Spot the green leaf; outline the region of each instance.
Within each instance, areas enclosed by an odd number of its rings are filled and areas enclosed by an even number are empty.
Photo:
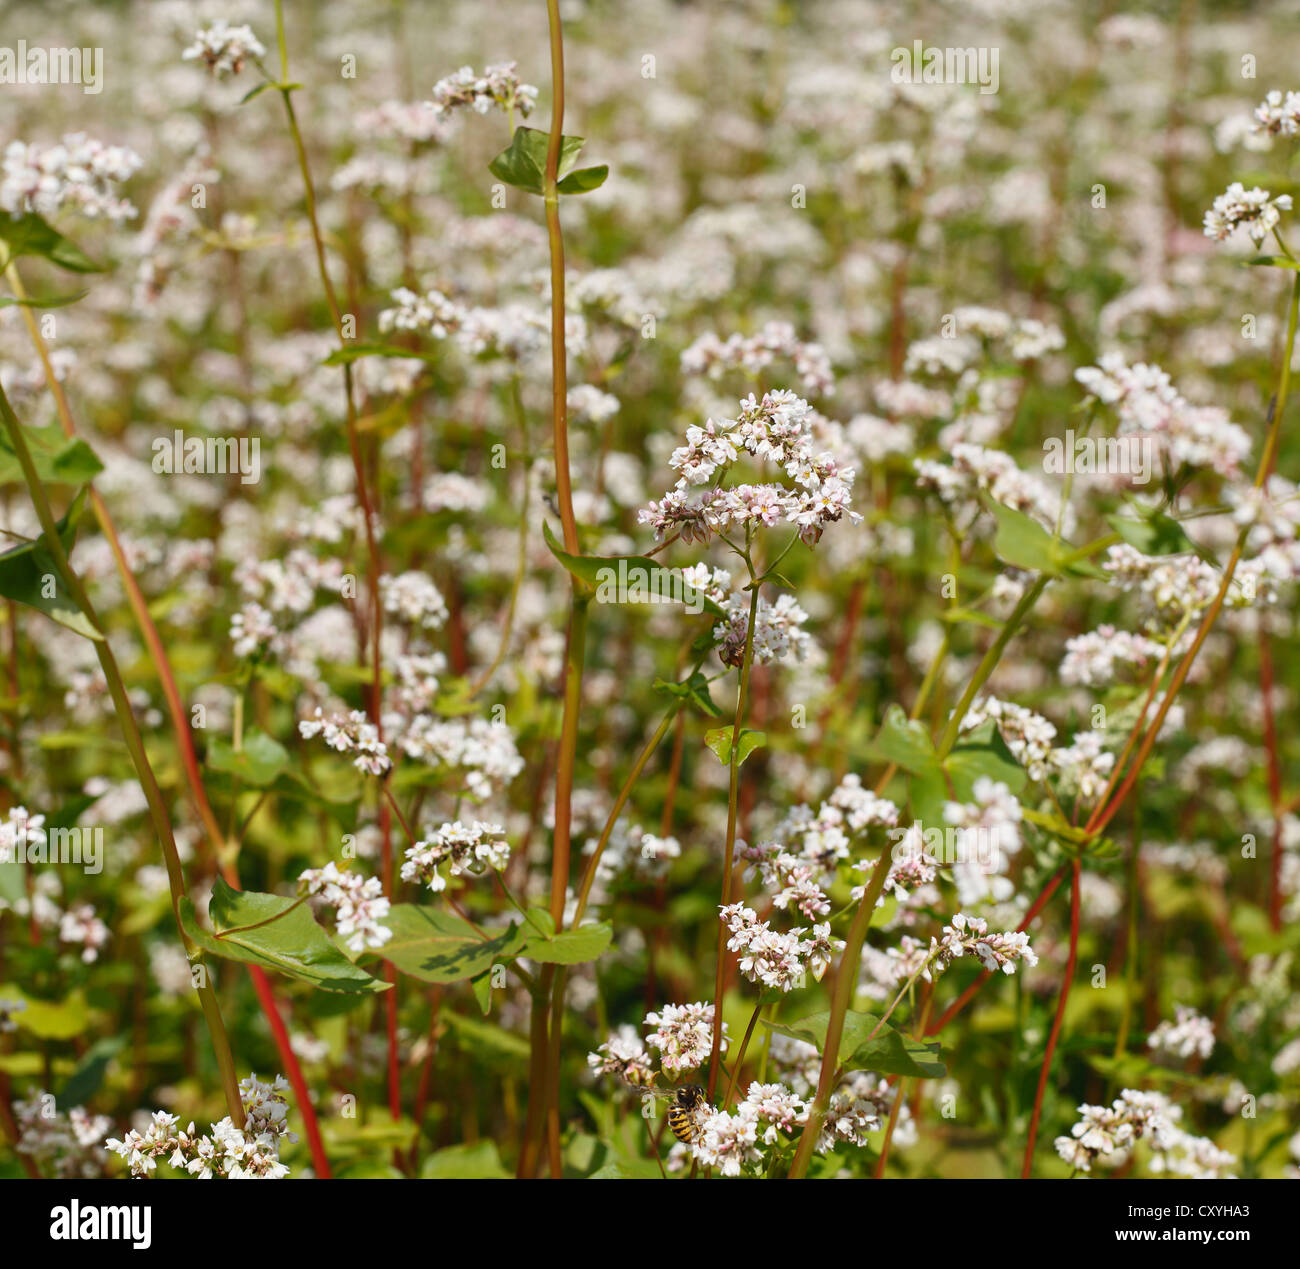
[[[591,167],[577,170],[557,182],[557,189],[561,194],[576,195],[591,191],[601,186],[607,178],[609,170],[607,165],[602,164]]]
[[[22,1029],[38,1039],[53,1040],[68,1040],[84,1033],[90,1025],[92,1018],[84,995],[79,988],[60,1001],[46,1001],[26,994],[14,983],[0,984],[0,998],[24,1001],[25,1007],[10,1014],[11,1020]]]
[[[1066,563],[1075,550],[1069,543],[1055,537],[1033,518],[990,497],[985,497],[984,504],[995,518],[997,528],[993,551],[1006,563],[1023,570],[1057,576],[1066,573],[1079,576],[1106,578],[1107,574],[1085,559]]]
[[[1144,555],[1157,556],[1191,553],[1199,551],[1179,523],[1163,513],[1154,513],[1138,520],[1116,515],[1106,516],[1106,521],[1125,541]]]
[[[926,1042],[906,1036],[872,1014],[849,1011],[845,1016],[837,1062],[851,1070],[869,1070],[879,1073],[921,1078],[941,1078],[947,1074],[945,1064],[938,1060],[940,1042]],[[762,1020],[769,1029],[783,1035],[811,1043],[822,1053],[830,1012],[822,1011],[795,1022],[780,1024]]]
[[[879,732],[870,746],[871,756],[895,764],[904,771],[914,774],[932,773],[938,771],[938,761],[927,728],[917,720],[910,720],[899,705],[889,706]]]
[[[218,957],[273,969],[323,990],[348,993],[385,991],[390,985],[379,981],[351,962],[314,918],[305,903],[270,894],[233,890],[220,876],[215,880],[210,909],[213,931],[200,927],[192,902],[186,896],[180,899],[180,917],[186,935],[203,950]]]
[[[465,1014],[444,1011],[441,1016],[462,1043],[478,1058],[488,1052],[495,1052],[510,1058],[521,1059],[529,1056],[529,1045],[525,1038],[494,1023]]]
[[[43,534],[33,541],[22,544],[0,554],[0,595],[43,612],[59,623],[88,638],[97,641],[103,638],[70,596],[66,596],[55,562],[46,545],[46,538]],[[84,489],[74,500],[66,513],[57,523],[58,533],[66,554],[71,550],[85,497]]]
[[[543,523],[543,535],[547,546],[564,567],[594,591],[596,603],[660,603],[678,599],[692,612],[706,611],[717,618],[725,615],[721,607],[701,591],[690,588],[682,581],[680,571],[671,569],[651,558],[642,556],[588,556],[568,554],[556,539],[548,524]]]
[[[547,133],[521,126],[515,132],[509,147],[494,158],[489,165],[490,171],[502,181],[531,193],[543,195],[549,137]],[[580,137],[563,136],[557,171],[557,180],[562,181],[573,168],[585,140]],[[594,172],[600,169],[585,169],[586,172]]]
[[[53,229],[42,217],[35,213],[28,213],[15,218],[0,214],[0,239],[8,244],[10,258],[14,259],[27,255],[39,256],[66,270],[81,273],[102,272],[103,268],[88,257],[76,245]]]
[[[950,624],[973,624],[996,630],[1000,630],[1004,626],[1002,622],[991,616],[974,609],[958,606],[945,609],[940,615],[940,620]]]
[[[379,949],[366,949],[365,957],[380,957],[394,965],[399,971],[426,982],[447,983],[476,978],[487,973],[495,962],[511,959],[521,953],[524,939],[519,927],[512,923],[506,929],[488,931],[490,937],[483,940],[468,922],[438,908],[412,904],[393,905],[383,923],[392,930],[392,938]]]
[[[1005,784],[1013,794],[1018,793],[1026,783],[1027,775],[1006,744],[994,720],[990,719],[976,728],[964,734],[949,755],[945,765],[951,783],[954,800],[965,801],[973,796],[973,786],[980,777],[987,777]]]
[[[507,1179],[511,1175],[502,1164],[495,1143],[489,1140],[482,1140],[472,1144],[460,1144],[441,1149],[426,1157],[421,1165],[420,1176],[425,1179]]]
[[[671,682],[657,677],[653,684],[653,690],[663,695],[674,696],[694,705],[709,717],[718,718],[723,716],[723,711],[712,701],[707,678],[699,671],[695,671],[688,681],[682,682]]]
[[[410,349],[390,344],[361,343],[351,345],[335,350],[322,360],[321,364],[330,366],[348,364],[363,358],[375,356],[420,360],[430,362],[440,360],[437,353]]]
[[[88,291],[83,291],[59,296],[39,297],[31,297],[21,300],[14,297],[0,297],[0,308],[19,306],[42,310],[54,309],[63,307],[73,304],[86,296]]]
[[[38,475],[43,482],[76,485],[86,484],[102,471],[102,464],[88,444],[79,438],[67,439],[58,423],[39,428],[24,426],[23,435]],[[0,430],[0,484],[17,483],[23,481],[23,472],[7,433]]]
[[[527,937],[521,955],[531,960],[543,963],[572,965],[595,960],[606,950],[612,940],[612,927],[607,923],[592,923],[554,933],[554,923],[548,910],[541,908],[529,909],[529,920],[520,929]]]
[[[994,549],[999,558],[1010,565],[1029,571],[1044,572],[1054,575],[1057,571],[1057,563],[1052,550],[1052,537],[1039,523],[1024,513],[988,497],[985,504],[993,514],[997,525]]]
[[[0,900],[4,900],[10,908],[27,899],[26,882],[26,865],[15,858],[0,860]]]
[[[289,765],[290,759],[287,750],[274,739],[257,729],[249,729],[244,735],[242,748],[236,752],[231,742],[222,737],[214,736],[207,747],[206,764],[211,769],[239,777],[245,783],[262,789],[273,784]]]
[[[1285,256],[1273,255],[1261,255],[1242,262],[1244,266],[1266,266],[1277,267],[1294,271],[1300,271],[1300,261]]]
[[[708,731],[705,736],[705,741],[708,748],[713,751],[724,766],[730,765],[733,727],[727,726]],[[742,729],[739,739],[737,758],[737,766],[742,765],[748,756],[755,750],[766,745],[766,734],[757,730]]]
[[[65,1107],[84,1105],[97,1093],[102,1084],[109,1065],[126,1042],[124,1036],[109,1036],[99,1040],[88,1050],[58,1096],[58,1103]]]

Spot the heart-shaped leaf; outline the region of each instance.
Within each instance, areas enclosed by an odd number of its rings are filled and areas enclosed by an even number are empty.
[[[192,902],[183,896],[179,905],[181,922],[187,936],[204,951],[222,958],[271,968],[326,991],[352,993],[385,991],[390,985],[372,977],[346,957],[326,931],[314,920],[306,904],[277,895],[236,891],[219,876],[214,885],[210,908],[213,929],[209,931],[199,925]]]
[[[543,536],[550,550],[566,569],[595,591],[595,601],[599,603],[623,603],[638,604],[680,602],[692,614],[706,611],[717,618],[725,615],[721,606],[702,591],[686,584],[679,570],[670,569],[651,558],[642,556],[589,556],[568,554],[562,547],[547,524],[543,524]]]
[[[15,217],[0,214],[0,239],[8,244],[10,260],[26,255],[39,256],[66,270],[83,273],[102,272],[104,268],[93,261],[72,242],[52,228],[42,217],[35,213],[28,213]]]
[[[837,1060],[839,1064],[850,1070],[869,1070],[879,1073],[921,1078],[940,1078],[946,1076],[946,1066],[937,1058],[941,1048],[938,1042],[926,1042],[906,1036],[873,1014],[848,1011],[845,1016]],[[830,1013],[822,1011],[795,1022],[780,1024],[764,1021],[764,1025],[778,1033],[813,1044],[822,1053],[825,1042]]]
[[[245,783],[261,789],[270,786],[289,765],[289,755],[286,749],[271,737],[256,729],[249,729],[244,736],[241,748],[236,752],[232,743],[224,738],[214,736],[208,747],[206,763],[211,769],[239,777]]]
[[[98,641],[104,638],[77,605],[58,574],[57,566],[43,535],[0,554],[0,595],[44,612],[54,620],[87,638]],[[57,523],[59,537],[66,553],[71,550],[84,501],[84,489]]]
[[[549,138],[548,134],[539,130],[521,126],[515,132],[509,147],[496,156],[489,165],[491,173],[504,182],[538,195],[543,195]],[[561,183],[573,167],[585,140],[580,137],[563,136],[557,171],[557,181]],[[594,172],[600,169],[585,169],[584,172]]]
[[[521,955],[536,962],[571,965],[596,960],[612,942],[613,928],[607,923],[592,923],[554,933],[554,923],[548,911],[539,907],[529,910],[529,921],[520,928],[527,938]]]
[[[43,482],[80,486],[89,482],[102,470],[102,464],[86,442],[78,438],[68,439],[57,423],[39,428],[24,426],[23,435],[37,473]],[[23,480],[22,468],[6,432],[0,431],[0,483],[17,483]]]
[[[392,907],[382,923],[392,930],[392,938],[379,949],[369,949],[362,955],[387,960],[400,971],[425,982],[447,983],[476,978],[490,970],[494,963],[510,959],[520,954],[525,940],[520,928],[513,923],[505,929],[488,931],[489,937],[484,940],[466,920],[435,907],[411,904],[399,904]]]
[[[733,727],[729,726],[708,731],[705,736],[706,744],[724,766],[731,763]],[[748,756],[755,750],[766,745],[766,734],[760,731],[743,729],[740,734],[737,749],[737,766],[742,765]]]

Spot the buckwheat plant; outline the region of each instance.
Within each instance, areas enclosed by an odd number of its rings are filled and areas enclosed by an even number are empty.
[[[101,86],[6,80],[0,190],[0,1175],[55,1178],[1255,1178],[1297,1174],[1300,1101],[1300,774],[1296,744],[1300,454],[1292,389],[1300,295],[1293,227],[1300,91],[1282,7],[1190,4],[1099,16],[1086,6],[830,0],[814,5],[326,0],[156,0],[60,7],[56,41],[45,5],[15,0],[3,16],[26,41],[105,52]],[[1000,64],[918,57],[925,50],[999,54]]]

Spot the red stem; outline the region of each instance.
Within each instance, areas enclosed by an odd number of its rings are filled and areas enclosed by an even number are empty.
[[[932,1024],[925,1030],[927,1035],[938,1034],[959,1013],[963,1010],[980,988],[993,975],[988,972],[982,972],[947,1010]],[[1059,886],[1064,877],[1065,869],[1064,864],[1052,877],[1037,898],[1018,927],[1017,932],[1024,932],[1041,911]]]
[[[1071,908],[1069,953],[1057,1009],[1045,1052],[1030,1123],[1021,1176],[1025,1180],[1030,1176],[1041,1111],[1052,1062],[1074,976],[1078,949],[1080,890],[1080,863],[1076,858],[1072,864]]]
[[[288,1033],[275,1001],[268,979],[260,967],[250,965],[250,975],[261,1006],[271,1028],[276,1045],[285,1064],[287,1075],[301,1111],[303,1126],[317,1176],[322,1179],[331,1179],[332,1172],[324,1147],[309,1090],[296,1057],[292,1050]]]

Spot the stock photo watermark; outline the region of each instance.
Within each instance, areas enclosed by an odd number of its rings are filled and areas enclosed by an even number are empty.
[[[26,40],[20,40],[14,45],[0,46],[0,85],[79,85],[88,96],[102,93],[104,81],[104,51],[102,47],[57,47],[29,46]]]

